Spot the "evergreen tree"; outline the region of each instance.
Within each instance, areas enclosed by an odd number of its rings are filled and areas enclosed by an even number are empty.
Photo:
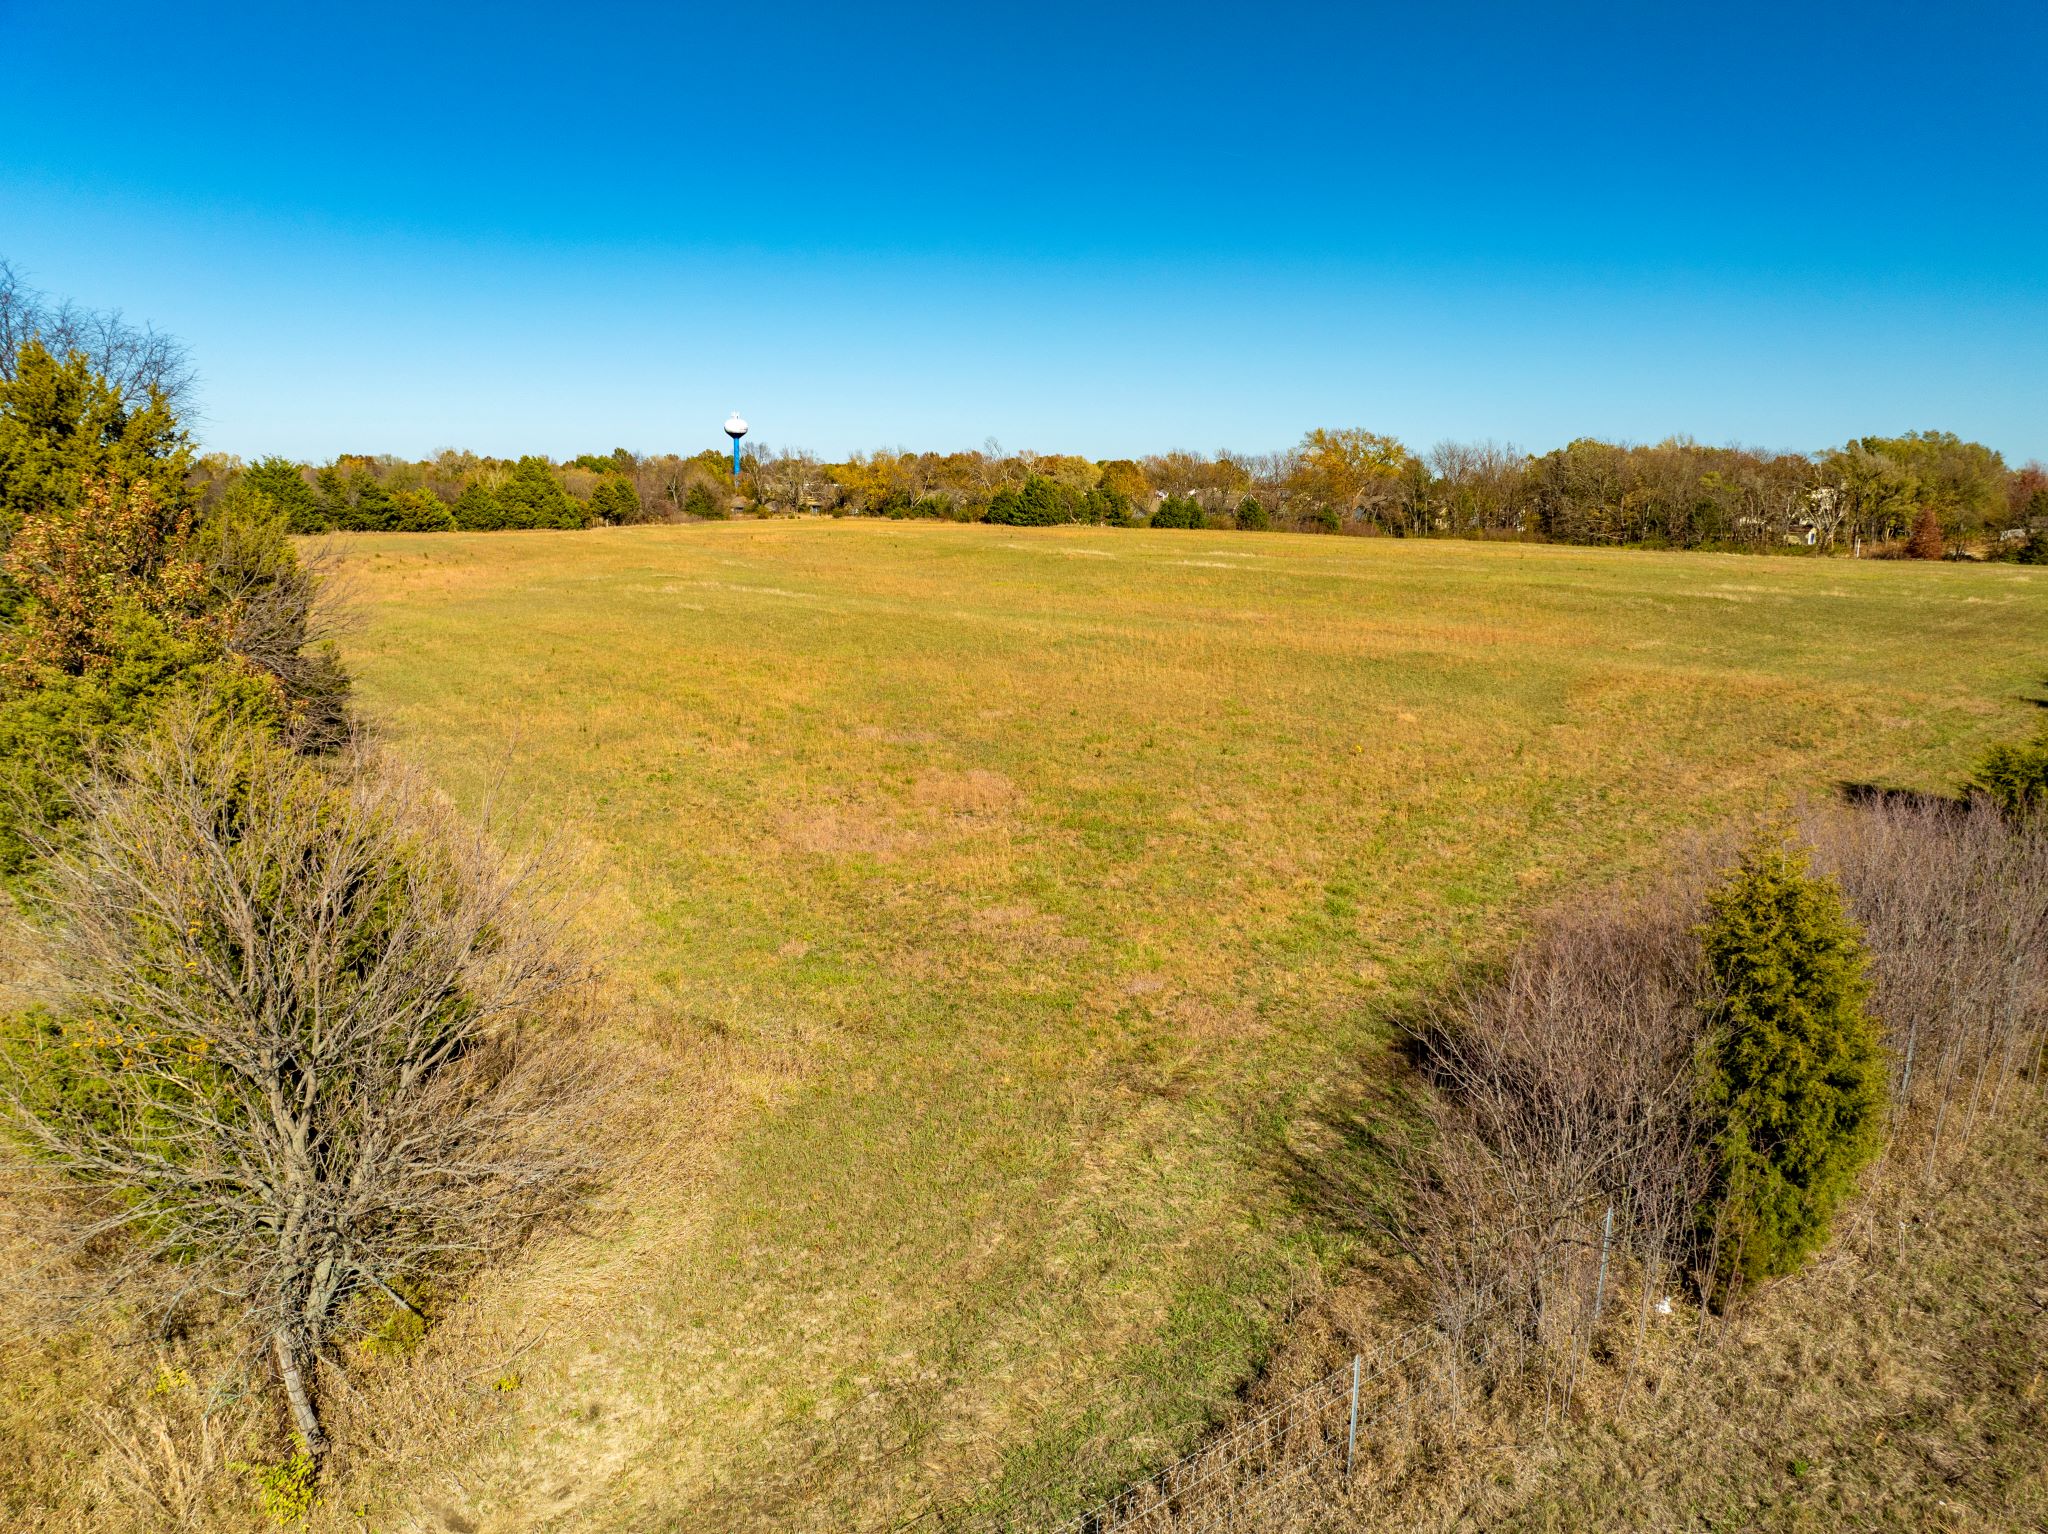
[[[317,514],[325,527],[347,531],[397,531],[403,518],[390,493],[362,459],[343,458],[318,470],[315,476]]]
[[[404,532],[439,532],[453,530],[455,523],[448,507],[433,491],[423,488],[411,488],[392,492],[390,498],[393,519],[392,530]]]
[[[1866,1010],[1869,988],[1861,939],[1833,882],[1812,875],[1803,856],[1776,835],[1754,842],[1710,900],[1702,939],[1713,1021],[1702,1069],[1702,1098],[1713,1127],[1711,1194],[1701,1216],[1702,1238],[1718,1241],[1718,1287],[1786,1273],[1825,1242],[1831,1217],[1879,1146],[1888,1082],[1877,1026]]]
[[[528,455],[519,460],[496,495],[503,517],[502,526],[516,528],[579,528],[587,524],[586,512],[563,489],[545,459]]]
[[[1065,487],[1045,476],[1033,475],[1028,477],[1021,493],[1022,525],[1043,526],[1055,525],[1073,520],[1073,514]]]
[[[88,486],[111,480],[125,487],[148,481],[159,504],[177,508],[189,500],[184,480],[192,458],[190,443],[161,394],[152,391],[145,400],[131,401],[92,369],[82,352],[60,362],[37,341],[21,346],[13,379],[0,379],[0,547],[30,513],[80,506]]]
[[[15,619],[0,636],[0,880],[16,878],[33,867],[36,840],[71,820],[73,790],[88,764],[155,718],[171,699],[188,698],[314,748],[345,713],[346,676],[330,649],[307,647],[307,616],[315,588],[286,538],[283,516],[258,492],[236,485],[198,525],[188,508],[163,504],[147,478],[125,488],[111,477],[88,485],[80,505],[29,512],[1,561],[19,600]]]
[[[466,484],[451,510],[456,528],[466,531],[497,530],[507,525],[504,512],[493,490],[481,480]]]
[[[599,480],[593,490],[589,503],[589,510],[597,520],[614,525],[630,523],[640,520],[641,509],[638,495],[631,481],[619,476],[609,474]]]
[[[1019,526],[1046,526],[1076,521],[1078,513],[1077,498],[1063,485],[1043,475],[1030,475],[1022,487],[1001,489],[991,500],[985,520],[992,523]]]
[[[684,499],[682,509],[687,516],[705,519],[724,519],[728,513],[720,498],[702,480],[691,485]]]
[[[1246,495],[1236,509],[1236,525],[1240,530],[1255,531],[1268,530],[1271,525],[1270,518],[1264,506],[1255,496]]]
[[[1129,525],[1134,511],[1131,496],[1105,482],[1090,491],[1083,506],[1083,519],[1093,524]]]
[[[2048,728],[2044,728],[2032,742],[1994,745],[1984,756],[1971,786],[1993,798],[2007,815],[2017,818],[2048,811]]]
[[[322,513],[319,502],[298,465],[282,457],[273,455],[260,460],[244,471],[243,479],[265,496],[285,517],[288,530],[294,534],[307,534],[330,530],[333,525]]]
[[[2024,524],[2029,530],[2029,535],[2014,556],[2018,563],[2034,565],[2048,564],[2048,488],[2033,490],[2023,510]]]

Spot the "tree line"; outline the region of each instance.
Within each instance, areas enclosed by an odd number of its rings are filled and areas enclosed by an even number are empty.
[[[1422,451],[1372,430],[1316,428],[1283,452],[1175,452],[1107,460],[1006,449],[997,442],[949,453],[876,450],[831,463],[801,449],[749,444],[735,482],[725,452],[637,454],[624,448],[557,461],[535,454],[501,459],[451,449],[424,460],[349,453],[317,466],[272,455],[251,463],[184,444],[181,466],[201,507],[239,489],[262,496],[293,533],[566,528],[768,515],[819,514],[1050,525],[1058,523],[1485,538],[1676,548],[1910,552],[1924,558],[1980,553],[2048,563],[2048,465],[2009,466],[1997,450],[1941,430],[1863,437],[1820,452],[1776,452],[1672,438],[1649,446],[1582,438],[1541,454],[1494,442],[1441,442]],[[0,381],[12,391],[14,428],[0,427],[0,492],[14,507],[55,470],[24,438],[91,443],[106,468],[156,456],[196,381],[188,352],[175,338],[30,291],[0,260]]]
[[[203,497],[247,482],[277,505],[294,533],[555,528],[805,514],[983,522],[1019,526],[1079,524],[1505,539],[1659,548],[1839,552],[1909,552],[1924,558],[1984,554],[2048,562],[2048,470],[2036,462],[2012,469],[1995,449],[1939,431],[1864,438],[1821,453],[1769,452],[1671,439],[1649,446],[1581,439],[1539,455],[1492,443],[1443,442],[1419,454],[1394,438],[1356,429],[1314,429],[1290,450],[1262,455],[1182,452],[1109,460],[985,447],[953,453],[876,451],[829,463],[798,449],[749,448],[735,482],[725,454],[587,454],[559,462],[535,455],[501,460],[452,450],[423,461],[351,453],[317,466],[271,456],[248,466],[219,454],[196,459],[192,473]]]

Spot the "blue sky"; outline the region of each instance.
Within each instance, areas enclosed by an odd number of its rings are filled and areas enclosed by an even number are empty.
[[[1005,445],[1112,456],[1178,447],[1270,450],[1314,426],[1365,425],[1411,442],[1490,437],[1541,450],[1580,434],[1816,448],[1863,433],[1942,427],[1990,442],[2016,462],[2048,452],[2048,6],[983,6],[179,7],[0,0],[0,251],[40,287],[151,320],[190,341],[203,373],[202,438],[230,452],[683,450],[722,445],[718,423],[737,406],[766,441],[838,456],[857,448]]]

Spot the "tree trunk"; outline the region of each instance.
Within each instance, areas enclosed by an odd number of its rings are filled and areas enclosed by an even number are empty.
[[[317,1460],[323,1456],[328,1446],[328,1441],[321,1424],[301,1368],[298,1349],[285,1332],[280,1329],[273,1337],[274,1353],[296,1428],[305,1441],[307,1452]]]

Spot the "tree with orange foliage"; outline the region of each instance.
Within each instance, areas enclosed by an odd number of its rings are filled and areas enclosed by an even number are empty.
[[[201,524],[146,479],[125,483],[110,475],[89,481],[75,506],[48,501],[25,516],[0,561],[14,620],[0,639],[0,879],[25,877],[52,836],[75,819],[74,789],[89,765],[180,697],[265,728],[302,750],[325,750],[347,736],[347,680],[316,612],[320,578],[285,542],[283,516],[256,494],[230,494]]]
[[[1930,506],[1922,511],[1907,545],[1906,553],[1913,559],[1938,560],[1945,556],[1946,546],[1938,512]]]
[[[192,531],[190,512],[163,504],[148,480],[124,487],[111,477],[91,481],[77,509],[53,508],[26,518],[0,563],[25,602],[18,623],[0,644],[0,668],[14,686],[34,686],[39,672],[75,676],[109,664],[117,650],[115,631],[125,611],[144,614],[162,623],[177,638],[225,647],[230,615],[223,609],[209,610],[209,584],[204,567],[191,555]]]

